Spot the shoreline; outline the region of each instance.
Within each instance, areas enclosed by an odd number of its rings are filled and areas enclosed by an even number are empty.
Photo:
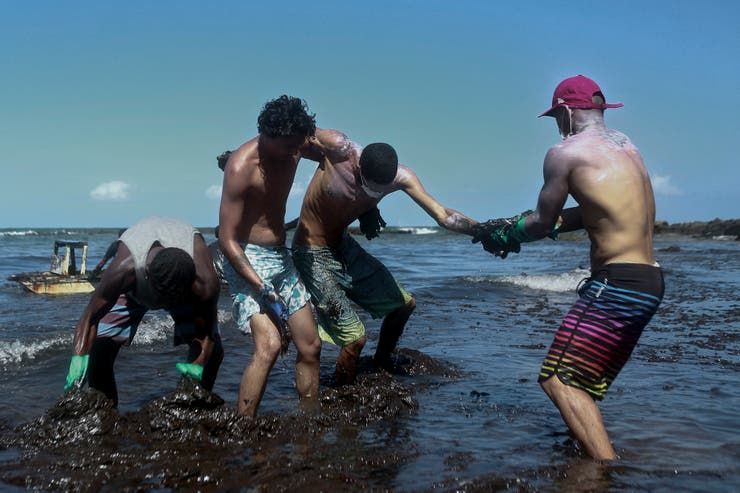
[[[707,221],[695,221],[672,223],[662,220],[656,220],[654,232],[656,236],[683,236],[697,238],[740,241],[740,219],[722,219],[717,218]],[[0,228],[0,236],[33,236],[48,233],[75,235],[82,231],[88,234],[93,233],[108,233],[118,231],[119,227],[6,227]],[[382,230],[382,234],[454,234],[436,225],[426,225],[422,226],[388,226]],[[584,230],[561,234],[558,239],[567,240],[574,240],[586,238]],[[351,226],[347,229],[351,235],[362,235],[358,226]],[[213,234],[213,226],[196,228],[205,234]]]

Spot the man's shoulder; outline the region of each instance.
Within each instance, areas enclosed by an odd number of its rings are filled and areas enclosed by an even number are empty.
[[[404,165],[399,163],[394,183],[397,187],[401,187],[406,186],[413,182],[420,182],[419,178],[411,167]]]
[[[554,145],[549,148],[546,154],[546,160],[558,160],[568,159],[576,155],[580,152],[580,144],[570,139],[567,139]]]
[[[257,141],[257,136],[243,144],[233,152],[229,158],[228,165],[224,171],[228,174],[229,172],[233,173],[235,172],[240,174],[252,168],[256,168],[259,163],[259,157]]]

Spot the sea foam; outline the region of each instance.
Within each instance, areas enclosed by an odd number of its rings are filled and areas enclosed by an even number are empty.
[[[38,232],[37,232],[33,230],[12,230],[10,231],[0,231],[0,237],[5,236],[27,236],[38,235]]]
[[[29,341],[22,341],[18,340],[7,342],[0,342],[0,365],[5,366],[12,364],[20,363],[25,360],[32,360],[40,353],[51,348],[67,345],[71,348],[71,344],[72,340],[71,335],[65,335],[43,340]]]
[[[397,227],[397,232],[401,233],[405,233],[417,235],[421,235],[434,234],[438,232],[438,230],[434,228],[422,227]]]
[[[516,275],[496,277],[469,277],[465,279],[472,282],[488,282],[500,284],[509,284],[536,290],[555,292],[568,292],[575,291],[580,281],[590,275],[590,271],[586,269],[576,269],[571,272],[547,274],[531,274],[523,273]]]

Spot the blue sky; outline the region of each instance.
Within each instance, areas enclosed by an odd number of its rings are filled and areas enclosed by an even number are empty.
[[[609,101],[624,101],[625,108],[607,111],[607,124],[628,134],[641,150],[654,181],[659,218],[671,221],[740,217],[738,150],[740,67],[740,2],[652,1],[591,2],[397,1],[230,2],[131,1],[77,2],[4,1],[0,11],[0,227],[122,227],[150,214],[178,217],[202,227],[217,224],[220,175],[214,156],[256,135],[256,117],[264,102],[286,92],[305,99],[321,127],[341,129],[358,142],[387,141],[396,147],[402,162],[413,167],[428,190],[444,204],[479,219],[512,214],[533,206],[541,184],[543,155],[559,139],[553,119],[536,118],[549,104],[553,88],[563,78],[580,73],[598,80]],[[433,222],[404,194],[395,194],[380,204],[385,218],[391,225],[427,225]],[[316,165],[303,161],[288,206],[288,216],[298,215],[302,193]]]

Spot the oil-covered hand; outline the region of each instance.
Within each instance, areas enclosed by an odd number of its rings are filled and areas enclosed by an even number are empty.
[[[386,223],[383,219],[378,208],[374,207],[359,216],[360,230],[365,236],[369,240],[379,236],[379,233],[381,229],[386,227]]]
[[[75,387],[79,387],[83,381],[87,371],[89,360],[89,355],[74,355],[71,359],[68,373],[66,379],[64,390],[67,391]]]
[[[260,304],[263,310],[277,324],[281,339],[282,351],[283,354],[287,350],[290,339],[290,333],[288,325],[289,311],[288,307],[278,293],[271,287],[265,285],[260,292]]]
[[[176,366],[177,371],[182,375],[190,378],[196,381],[201,381],[204,369],[202,365],[194,363],[178,362]]]
[[[512,252],[519,253],[521,249],[521,242],[533,241],[526,232],[524,228],[526,217],[534,212],[530,210],[519,215],[508,218],[499,218],[490,220],[473,226],[474,234],[472,241],[474,243],[481,242],[485,250],[504,259]]]

